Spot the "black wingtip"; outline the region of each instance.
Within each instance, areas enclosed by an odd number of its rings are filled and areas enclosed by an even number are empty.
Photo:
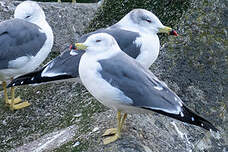
[[[14,79],[8,84],[7,88],[15,86],[19,86],[23,85],[32,84],[39,83],[40,78],[41,74],[41,73],[43,69],[41,69],[36,71],[23,75],[22,75]]]
[[[42,77],[41,74],[43,70],[42,68],[41,70],[39,70],[23,75],[18,77],[14,79],[8,84],[7,88],[15,86],[27,85],[32,84],[39,84],[44,83],[66,79],[74,78],[73,76],[69,75],[59,75],[51,77]]]
[[[160,110],[156,110],[148,108],[144,108],[147,109],[148,109],[159,113],[176,119],[181,121],[184,122],[198,126],[205,129],[209,131],[212,131],[219,132],[219,130],[207,120],[200,116],[195,113],[185,106],[183,104],[182,108],[182,112],[179,115],[165,112]]]
[[[23,83],[26,81],[23,81],[29,78],[24,77],[22,78],[17,78],[12,80],[7,86],[7,88],[8,88],[21,85],[25,85],[27,83]]]
[[[210,131],[213,130],[211,131],[219,132],[219,131],[212,123],[200,116],[195,113],[185,106],[182,107],[183,111],[184,117],[181,118],[183,118],[185,122],[201,127],[209,131]]]

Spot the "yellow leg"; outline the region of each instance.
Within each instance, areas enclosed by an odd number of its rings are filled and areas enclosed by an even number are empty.
[[[121,121],[120,128],[122,130],[124,122],[125,121],[127,117],[127,113],[124,113],[124,116],[123,116]]]
[[[102,135],[105,136],[110,136],[106,138],[103,141],[104,144],[108,144],[115,141],[119,138],[120,138],[121,134],[121,129],[122,131],[123,124],[127,117],[127,116],[126,112],[121,119],[121,113],[119,110],[117,113],[117,120],[118,124],[117,128],[111,128],[105,131],[106,132]]]
[[[110,128],[109,130],[108,128],[102,136],[108,136],[113,135],[117,133],[117,128]],[[127,113],[124,113],[124,114],[121,119],[118,120],[118,122],[120,125],[120,130],[122,130],[124,122],[125,121],[127,117]],[[120,116],[121,118],[121,113]]]
[[[13,109],[14,105],[15,95],[15,91],[14,87],[11,87],[11,96],[10,109],[13,110],[15,109]]]
[[[15,110],[21,109],[30,105],[31,104],[27,102],[29,101],[20,102],[22,101],[20,98],[20,97],[15,98],[15,88],[13,87],[11,87],[11,100],[9,100],[10,108],[12,111]]]
[[[5,103],[7,106],[9,102],[8,101],[7,88],[6,87],[7,85],[5,81],[3,81],[2,84],[2,86],[4,90],[4,95]]]
[[[15,98],[15,87],[11,87],[11,99],[9,100],[8,98],[8,104],[10,104],[10,108],[13,112],[13,110],[21,109],[30,105],[31,104],[27,102],[29,101],[20,102],[22,101],[20,97]],[[13,79],[12,77],[11,79]]]
[[[31,104],[27,102],[29,101],[21,102],[22,100],[21,101],[20,97],[15,98],[15,88],[13,87],[11,87],[11,99],[9,99],[7,93],[7,89],[6,87],[7,85],[5,81],[3,81],[2,84],[4,90],[4,94],[5,102],[6,106],[10,106],[10,109],[13,110],[21,109],[30,105]]]
[[[15,98],[15,88],[13,87],[11,87],[11,99],[8,99],[8,103],[10,106],[11,107],[15,106],[13,105],[16,104],[22,101],[20,97]],[[13,101],[13,102],[12,103],[12,101]]]

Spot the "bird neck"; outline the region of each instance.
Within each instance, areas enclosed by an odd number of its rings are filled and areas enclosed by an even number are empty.
[[[53,33],[51,28],[47,22],[44,18],[39,18],[41,19],[31,20],[30,22],[37,25],[38,26],[50,37],[53,39]]]
[[[37,25],[37,26],[42,27],[46,25],[47,24],[48,24],[45,19],[41,18],[34,18],[28,21],[30,22]]]

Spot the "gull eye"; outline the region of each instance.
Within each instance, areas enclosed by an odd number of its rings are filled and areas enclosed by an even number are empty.
[[[148,23],[152,23],[152,19],[151,21],[150,17],[144,16],[143,15],[142,20],[148,22]]]
[[[24,18],[26,19],[30,17],[30,16],[29,15]]]
[[[96,42],[100,42],[102,41],[98,39],[97,41],[96,39]]]
[[[153,22],[149,19],[147,19],[145,20],[149,23]]]

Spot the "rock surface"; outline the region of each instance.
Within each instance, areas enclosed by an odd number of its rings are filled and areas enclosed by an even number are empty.
[[[204,116],[214,124],[221,131],[221,135],[212,135],[208,132],[198,127],[182,123],[166,117],[157,114],[147,115],[129,115],[121,139],[104,147],[101,136],[105,129],[116,126],[115,112],[104,107],[93,98],[80,83],[74,82],[63,82],[32,87],[31,86],[21,87],[17,89],[17,93],[33,104],[29,107],[18,111],[12,112],[5,108],[2,99],[3,95],[0,96],[0,112],[0,151],[32,151],[40,142],[42,147],[39,151],[82,151],[91,152],[96,151],[100,152],[107,151],[117,152],[121,151],[126,152],[161,152],[159,151],[168,152],[198,151],[221,152],[228,151],[227,104],[226,78],[224,69],[228,69],[224,58],[227,47],[224,42],[227,38],[227,12],[227,3],[222,0],[216,0],[208,1],[205,0],[201,1],[192,1],[191,6],[181,18],[179,24],[175,24],[178,29],[181,36],[178,38],[174,37],[170,37],[162,48],[159,58],[151,68],[154,73],[161,79],[165,81],[185,102],[190,107],[198,113]],[[74,37],[82,34],[84,27],[95,11],[96,7],[94,4],[87,5],[81,4],[73,4],[41,3],[47,15],[49,23],[53,28],[55,35],[55,46],[52,51],[61,51],[73,41]],[[69,137],[71,140],[67,142],[63,141],[62,144],[50,144],[51,147],[43,143],[52,143],[52,141],[57,143],[55,133],[60,133],[72,125],[76,127],[72,129],[73,137]],[[15,6],[15,3],[7,1],[5,2],[0,2],[0,21],[10,17]],[[73,12],[77,8],[80,12]]]

